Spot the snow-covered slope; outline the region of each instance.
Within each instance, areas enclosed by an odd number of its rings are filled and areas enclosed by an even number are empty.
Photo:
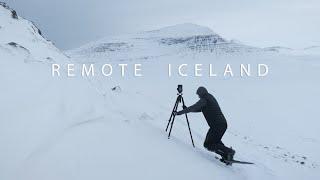
[[[1,84],[0,103],[0,179],[30,180],[113,179],[230,179],[318,179],[320,159],[318,153],[320,149],[317,117],[320,87],[314,83],[319,80],[319,69],[320,65],[318,61],[307,61],[303,58],[285,57],[260,53],[253,56],[220,56],[205,49],[194,56],[195,51],[188,47],[189,40],[178,43],[186,35],[194,39],[200,36],[209,36],[209,42],[215,39],[220,43],[228,42],[206,28],[188,24],[163,29],[158,32],[149,32],[98,41],[71,52],[72,59],[68,59],[60,51],[34,31],[35,25],[21,18],[13,19],[11,10],[0,6],[0,56],[0,80]],[[196,145],[195,149],[191,146],[186,124],[182,116],[177,118],[169,141],[164,130],[176,96],[176,84],[183,84],[185,100],[188,106],[197,100],[195,92],[199,85],[205,85],[218,99],[229,123],[229,128],[223,140],[226,145],[233,146],[237,153],[235,158],[255,162],[250,166],[236,165],[228,168],[216,159],[214,153],[208,152],[201,146],[208,128],[201,114],[190,114],[189,118]],[[204,63],[214,63],[220,72],[225,63],[233,64],[234,70],[241,63],[267,63],[270,67],[270,75],[264,78],[251,77],[243,78],[236,74],[234,78],[226,77],[166,77],[167,63],[172,63],[174,69],[178,63]],[[128,69],[127,76],[121,77],[116,67],[112,77],[105,77],[100,74],[92,78],[72,77],[51,77],[50,62],[66,63],[71,62],[94,62],[98,66],[111,60],[123,60],[130,68],[136,61],[143,64],[144,77],[132,77],[132,69]],[[187,69],[188,74],[194,72],[191,65]],[[114,86],[120,86],[115,90],[111,90]],[[171,41],[177,44],[170,45]]]
[[[37,28],[30,22],[18,16],[12,16],[13,11],[4,4],[0,3],[0,10],[0,83],[1,81],[0,106],[0,179],[37,179],[36,175],[25,176],[26,168],[34,167],[28,163],[47,150],[57,138],[66,130],[71,128],[80,122],[92,119],[97,118],[101,115],[102,103],[101,97],[97,94],[95,89],[84,79],[73,79],[72,82],[66,78],[55,79],[51,77],[51,62],[55,62],[64,63],[70,61],[59,50],[41,36]]]
[[[45,61],[49,62],[53,59],[63,59],[64,56],[53,44],[42,37],[41,32],[32,22],[28,21],[17,15],[16,11],[12,10],[6,4],[2,3],[0,5],[1,9],[0,14],[0,32],[1,36],[0,41],[1,48],[11,49],[15,49],[24,53],[26,57],[23,59],[26,61],[41,61],[41,62]]]

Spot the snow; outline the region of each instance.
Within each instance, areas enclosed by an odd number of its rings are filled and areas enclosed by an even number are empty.
[[[178,46],[157,45],[158,40],[146,38],[135,40],[136,35],[117,37],[95,42],[67,53],[73,57],[69,58],[33,30],[34,25],[21,17],[17,20],[11,18],[10,11],[0,6],[0,43],[1,65],[0,76],[1,87],[0,100],[0,179],[17,180],[124,179],[283,179],[319,179],[320,148],[318,126],[318,107],[320,86],[315,83],[319,81],[319,56],[304,56],[286,55],[261,51],[247,52],[258,49],[237,43],[226,47],[241,48],[241,53],[223,51],[193,50]],[[203,85],[217,98],[229,123],[229,128],[223,140],[226,145],[231,146],[237,151],[235,159],[251,161],[256,165],[240,165],[226,166],[217,160],[214,153],[206,151],[202,146],[208,126],[201,114],[188,114],[196,147],[192,148],[184,117],[177,117],[170,140],[164,130],[175,100],[177,84],[183,84],[186,106],[197,101],[196,90],[198,86]],[[167,77],[166,67],[169,62],[174,66],[184,63],[199,63],[206,64],[213,63],[219,68],[227,63],[237,66],[241,63],[264,63],[270,65],[270,74],[265,78],[251,77],[207,77]],[[130,65],[137,63],[143,64],[144,77],[120,76],[119,70],[111,77],[98,76],[85,78],[79,77],[51,76],[51,63],[71,63],[79,63],[85,62],[100,65],[106,63],[126,63]],[[207,35],[211,30],[194,25],[187,24],[163,29],[160,36],[191,35]],[[100,43],[121,42],[134,44],[134,50],[122,44],[110,44],[120,48],[111,52],[105,51],[92,55],[91,47],[100,47]],[[16,47],[7,43],[14,42],[20,45]],[[111,89],[117,86],[116,91]]]

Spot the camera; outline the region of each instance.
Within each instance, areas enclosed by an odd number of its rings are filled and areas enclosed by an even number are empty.
[[[183,86],[182,85],[178,85],[177,89],[178,93],[182,93],[183,89]]]

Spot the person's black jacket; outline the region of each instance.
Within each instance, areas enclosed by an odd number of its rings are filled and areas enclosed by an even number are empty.
[[[183,110],[178,112],[177,114],[180,115],[185,113],[194,112],[202,112],[207,122],[210,127],[214,127],[216,124],[227,123],[225,118],[222,112],[216,99],[203,87],[199,87],[197,91],[198,96],[199,94],[200,99],[198,102],[191,106],[186,108]]]

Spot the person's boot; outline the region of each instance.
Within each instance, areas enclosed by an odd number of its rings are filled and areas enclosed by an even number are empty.
[[[225,159],[229,161],[232,161],[235,154],[235,150],[232,149],[232,146],[226,155]]]

